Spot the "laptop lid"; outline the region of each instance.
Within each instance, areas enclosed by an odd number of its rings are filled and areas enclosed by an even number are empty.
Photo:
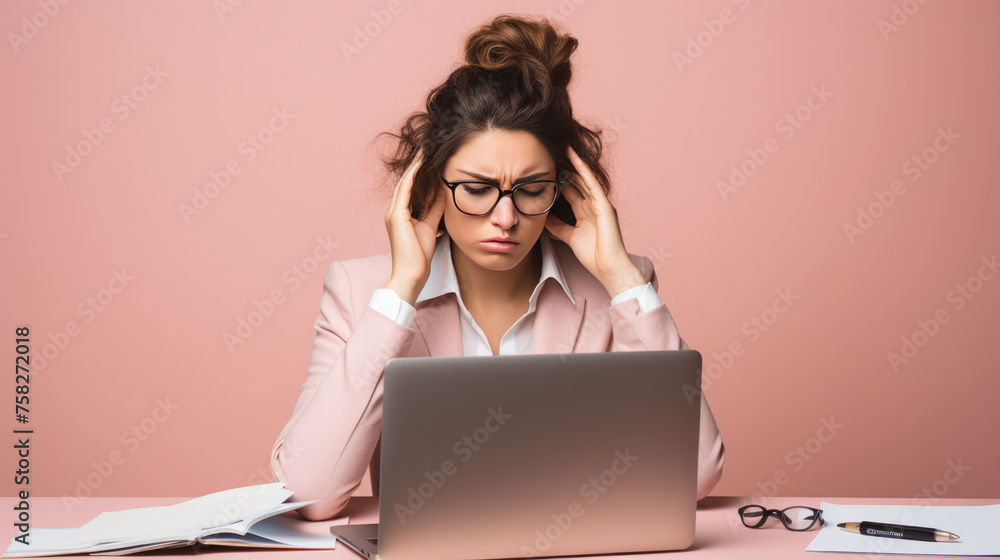
[[[384,368],[378,555],[387,560],[451,560],[617,553],[684,549],[694,540],[699,432],[701,355],[695,350],[564,354],[390,359]]]

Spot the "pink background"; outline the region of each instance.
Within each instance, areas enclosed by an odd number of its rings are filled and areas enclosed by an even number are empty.
[[[389,251],[382,218],[389,192],[370,141],[379,131],[393,130],[459,62],[466,33],[500,12],[549,14],[580,40],[571,91],[577,118],[607,131],[615,202],[629,251],[652,258],[660,279],[660,292],[686,340],[705,357],[705,388],[727,448],[726,470],[715,495],[879,496],[906,499],[1000,497],[997,333],[1000,281],[983,263],[998,254],[1000,191],[997,183],[999,4],[987,1],[711,2],[244,2],[220,14],[224,2],[0,2],[2,106],[0,237],[2,320],[0,356],[13,370],[15,326],[30,325],[35,367],[30,384],[31,492],[48,496],[192,496],[270,480],[268,455],[305,378],[324,274],[330,262]],[[10,431],[0,456],[3,495],[13,495],[17,458]],[[273,294],[279,296],[249,337],[230,347],[225,340]],[[13,371],[7,370],[5,431],[15,429]],[[903,352],[904,337],[920,345],[908,362],[893,368],[888,355]],[[723,198],[718,183],[732,181],[733,166],[746,168],[746,181]],[[204,208],[184,219],[181,204]],[[215,175],[226,188],[205,190]],[[922,320],[933,336],[917,335]],[[251,135],[262,149],[245,149]],[[115,272],[133,277],[122,287]]]

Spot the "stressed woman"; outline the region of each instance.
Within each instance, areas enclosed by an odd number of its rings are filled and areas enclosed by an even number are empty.
[[[291,417],[275,441],[270,460],[275,477],[296,493],[296,500],[319,500],[299,510],[308,520],[330,519],[342,510],[370,467],[374,494],[377,490],[384,364],[393,357],[458,356],[670,350],[689,349],[657,292],[658,282],[650,259],[626,252],[615,209],[609,200],[610,181],[601,164],[601,137],[574,120],[567,90],[576,38],[560,33],[548,22],[501,15],[468,36],[464,64],[427,95],[426,111],[411,115],[397,136],[396,155],[385,162],[398,179],[385,218],[391,253],[332,263],[326,276],[308,372]],[[702,394],[697,496],[705,497],[720,479],[725,453],[718,427]]]

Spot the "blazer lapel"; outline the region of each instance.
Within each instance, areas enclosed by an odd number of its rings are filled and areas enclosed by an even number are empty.
[[[574,351],[581,329],[587,300],[582,294],[574,293],[575,305],[568,299],[560,286],[554,280],[544,284],[536,306],[532,339],[532,354],[549,354],[570,353]],[[426,356],[464,356],[458,301],[454,293],[450,293],[418,304],[414,326],[422,342],[414,345],[414,350],[426,349]]]
[[[573,352],[582,327],[582,322],[586,305],[586,299],[582,294],[574,293],[575,305],[571,302],[556,281],[546,281],[537,303],[532,336],[532,354],[560,354]]]
[[[414,326],[426,352],[425,356],[445,357],[450,356],[463,356],[464,352],[457,298],[453,292],[422,302],[418,303]],[[420,343],[414,343],[414,349],[421,349]]]

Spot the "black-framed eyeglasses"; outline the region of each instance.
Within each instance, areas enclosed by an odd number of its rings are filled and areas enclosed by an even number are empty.
[[[510,195],[517,211],[526,216],[533,216],[546,213],[554,206],[566,178],[565,173],[559,171],[556,180],[535,180],[514,185],[512,189],[504,190],[497,184],[479,181],[458,181],[450,182],[441,175],[442,180],[452,192],[455,205],[462,213],[479,216],[491,213],[503,196]]]
[[[822,517],[822,510],[804,506],[794,506],[781,510],[771,509],[758,505],[746,505],[738,509],[741,520],[745,526],[752,528],[761,528],[769,517],[777,517],[787,529],[794,531],[804,531],[813,527],[818,519],[821,527],[825,522]]]

